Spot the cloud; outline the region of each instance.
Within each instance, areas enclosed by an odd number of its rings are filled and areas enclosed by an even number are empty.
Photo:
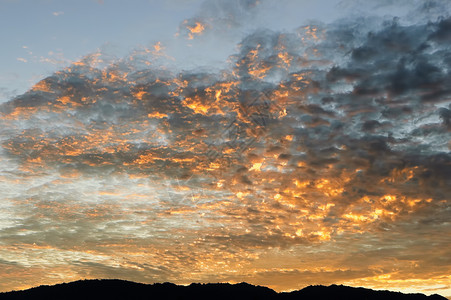
[[[249,0],[241,1],[235,0],[231,1],[217,0],[207,0],[209,1],[204,1],[197,16],[183,21],[180,25],[178,30],[178,34],[187,37],[188,39],[192,39],[203,34],[207,31],[219,32],[236,28],[242,26],[245,21],[246,21],[254,15],[263,1],[259,0]]]
[[[147,280],[159,279],[180,282],[180,274],[188,274],[186,281],[240,278],[262,283],[277,276],[276,289],[288,289],[297,277],[313,283],[346,282],[380,284],[388,281],[403,287],[428,276],[449,285],[441,276],[449,273],[449,240],[441,238],[449,231],[450,158],[449,151],[450,88],[448,18],[410,25],[395,19],[388,22],[358,18],[300,27],[288,33],[261,29],[250,34],[241,41],[227,68],[220,72],[196,70],[178,72],[135,63],[140,54],[109,62],[96,52],[37,83],[31,90],[1,105],[1,188],[5,205],[12,213],[4,216],[0,233],[3,245],[20,245],[21,249],[1,248],[8,262],[22,265],[56,265],[60,276],[66,276],[62,266],[70,266],[76,276],[122,276],[133,279],[145,274]],[[237,2],[226,8],[221,1],[205,3],[205,17],[196,21],[208,25],[209,15],[233,26],[257,8],[258,2]],[[285,255],[290,268],[278,268],[277,255]],[[204,32],[193,23],[192,39]],[[17,251],[25,251],[27,259],[19,260]]]

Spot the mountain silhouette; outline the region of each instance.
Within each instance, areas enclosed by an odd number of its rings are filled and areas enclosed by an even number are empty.
[[[323,286],[310,286],[298,291],[278,293],[268,287],[256,286],[245,283],[234,284],[224,283],[214,283],[202,284],[194,283],[188,286],[182,286],[169,283],[144,284],[121,280],[82,280],[69,283],[58,284],[53,286],[41,286],[25,290],[0,293],[0,300],[24,299],[73,300],[71,299],[89,300],[94,299],[98,300],[129,299],[155,300],[165,299],[169,300],[186,299],[211,299],[215,300],[228,299],[237,300],[241,299],[252,300],[278,299],[317,300],[325,299],[344,300],[414,300],[448,300],[437,294],[429,296],[422,294],[404,294],[399,292],[379,291],[363,288],[357,288],[339,285]]]

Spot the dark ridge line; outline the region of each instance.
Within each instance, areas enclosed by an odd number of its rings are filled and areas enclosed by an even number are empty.
[[[169,282],[161,283],[147,284],[124,280],[114,279],[93,279],[91,280],[81,280],[53,285],[43,285],[24,290],[5,292],[0,293],[0,300],[30,299],[66,299],[70,300],[75,299],[87,300],[92,299],[168,299],[216,299],[230,299],[234,300],[243,299],[249,300],[256,299],[287,299],[308,300],[313,299],[358,300],[447,300],[447,298],[437,294],[428,296],[418,293],[404,294],[404,293],[385,290],[376,290],[360,287],[352,287],[334,284],[329,286],[317,285],[308,286],[300,290],[279,293],[265,286],[253,285],[243,282],[237,284],[223,283],[192,283],[188,285],[177,285]]]

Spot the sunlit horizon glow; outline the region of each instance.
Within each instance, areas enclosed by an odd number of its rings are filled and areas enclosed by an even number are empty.
[[[450,5],[444,1],[417,1],[412,7],[400,0],[397,9],[409,10],[409,17],[349,16],[326,21],[301,20],[295,29],[273,30],[258,26],[258,15],[267,16],[274,2],[253,0],[225,2],[213,0],[204,2],[197,16],[181,20],[168,41],[151,41],[120,58],[108,56],[100,50],[73,61],[33,85],[31,89],[0,104],[0,292],[82,279],[116,278],[146,283],[169,281],[180,285],[195,282],[247,282],[286,292],[314,284],[337,284],[451,296],[451,189],[451,110]],[[178,67],[183,47],[212,52],[211,43],[220,36],[235,43],[234,52],[216,66]],[[330,1],[348,10],[367,1]],[[65,18],[63,9],[54,11],[54,17]]]

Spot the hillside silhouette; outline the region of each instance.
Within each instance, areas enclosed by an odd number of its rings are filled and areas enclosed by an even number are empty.
[[[108,300],[119,299],[166,299],[170,300],[185,299],[230,299],[234,300],[243,299],[249,300],[256,299],[278,299],[319,300],[324,299],[345,300],[375,300],[379,299],[388,300],[448,300],[440,295],[427,296],[423,294],[404,294],[399,292],[379,291],[363,288],[357,288],[339,285],[323,286],[310,286],[298,291],[278,293],[269,288],[242,283],[237,284],[219,283],[200,284],[194,283],[188,286],[181,286],[169,283],[144,284],[121,280],[83,280],[69,283],[58,284],[53,286],[41,286],[22,291],[16,291],[0,293],[0,300],[19,299],[66,299],[70,300],[75,299],[87,300],[94,299],[104,299]]]

